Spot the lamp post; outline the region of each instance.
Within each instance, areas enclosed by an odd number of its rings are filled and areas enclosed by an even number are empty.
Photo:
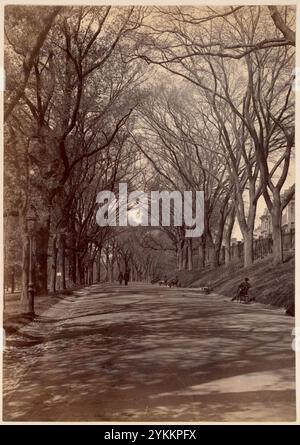
[[[28,295],[28,313],[33,316],[34,314],[34,294],[33,271],[33,236],[35,228],[36,220],[37,220],[36,215],[32,207],[28,211],[26,220],[27,220],[28,233],[29,255],[29,266],[28,287],[27,291]]]

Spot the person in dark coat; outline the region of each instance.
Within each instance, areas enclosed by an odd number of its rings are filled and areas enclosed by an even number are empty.
[[[232,298],[232,301],[237,300],[241,302],[242,301],[248,302],[249,300],[248,292],[250,287],[251,287],[250,285],[249,278],[245,278],[243,282],[239,285],[236,295]]]
[[[130,273],[129,274],[129,270],[126,270],[124,274],[124,281],[126,286],[128,285]]]
[[[124,278],[123,275],[123,274],[120,270],[120,272],[118,278],[118,280],[120,284],[121,286]]]

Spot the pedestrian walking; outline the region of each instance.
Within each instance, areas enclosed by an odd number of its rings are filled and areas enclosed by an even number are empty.
[[[128,285],[130,273],[129,274],[129,270],[126,270],[124,274],[124,281],[126,286]]]
[[[120,284],[121,286],[124,278],[124,277],[122,272],[120,271],[118,278],[118,280]]]

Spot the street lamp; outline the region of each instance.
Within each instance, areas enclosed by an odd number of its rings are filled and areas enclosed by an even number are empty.
[[[37,222],[36,214],[33,208],[31,206],[28,211],[26,219],[27,221],[28,234],[29,254],[29,265],[28,288],[28,312],[30,315],[34,315],[34,294],[33,271],[33,235],[35,230],[36,220]]]

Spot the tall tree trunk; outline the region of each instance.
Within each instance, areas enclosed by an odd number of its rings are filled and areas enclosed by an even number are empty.
[[[77,255],[77,263],[78,271],[79,283],[80,285],[84,285],[85,283],[85,270],[84,266],[83,261],[79,253]]]
[[[225,263],[226,265],[230,263],[231,261],[231,233],[226,232],[224,236],[225,254]]]
[[[178,270],[182,270],[184,267],[184,242],[181,240],[180,239],[177,243],[177,264]]]
[[[210,232],[208,232],[206,236],[206,249],[208,252],[208,259],[210,267],[214,266],[215,258],[215,246]]]
[[[35,236],[35,269],[34,273],[35,279],[35,294],[42,294],[47,293],[48,281],[48,249],[50,230],[50,217],[48,216],[39,226],[36,231]]]
[[[248,267],[252,265],[253,263],[254,256],[253,253],[253,231],[249,231],[248,233],[243,234],[244,246],[244,267]]]
[[[213,255],[212,264],[214,268],[218,267],[220,264],[220,254],[222,245],[223,233],[223,226],[217,234],[216,240],[214,244]]]
[[[86,262],[85,260],[84,271],[84,283],[85,285],[89,285],[89,262]]]
[[[23,235],[23,239],[22,260],[22,280],[21,287],[22,285],[21,298],[21,302],[22,310],[26,311],[27,313],[29,307],[28,290],[29,265],[29,237],[27,236]]]
[[[97,260],[97,274],[96,279],[97,283],[100,283],[101,279],[101,248],[98,253]]]
[[[72,249],[73,250],[69,250],[69,278],[70,278],[73,285],[75,285],[77,282],[77,273],[76,256],[76,252]]]
[[[212,264],[213,268],[217,268],[220,264],[220,253],[221,245],[219,246],[215,245],[213,250],[212,251]]]
[[[182,250],[182,270],[186,270],[187,268],[188,260],[187,243],[185,239]]]
[[[59,261],[59,267],[58,267],[60,274],[61,272],[60,285],[60,289],[65,290],[66,288],[66,276],[65,271],[66,273],[65,262],[65,237],[62,233],[59,237],[59,257],[58,255]]]
[[[64,290],[67,288],[66,283],[66,255],[65,242],[65,238],[63,235],[62,242],[61,250],[62,249],[61,256],[61,260],[62,278],[62,289]]]
[[[110,266],[110,282],[113,283],[114,281],[114,263],[115,262],[111,261]]]
[[[109,253],[107,249],[106,252],[106,260],[105,264],[106,270],[106,282],[110,282],[110,270]]]
[[[68,231],[69,234],[67,239],[66,240],[66,245],[68,250],[69,268],[69,278],[70,282],[74,285],[78,284],[77,281],[78,281],[77,266],[77,257],[76,259],[77,253],[76,251],[77,241],[75,223],[75,218],[73,217],[74,218],[70,218],[69,224]]]
[[[206,244],[205,235],[202,235],[200,239],[199,252],[199,268],[205,268],[205,264],[206,250]]]
[[[272,225],[273,247],[273,263],[276,265],[281,264],[283,261],[283,257],[282,234],[281,224],[282,220],[282,212],[280,206],[276,206],[274,205],[272,213]]]
[[[238,217],[240,228],[243,236],[244,246],[244,254],[243,252],[244,260],[244,267],[248,267],[252,265],[254,261],[253,237],[255,219],[256,211],[256,203],[249,207],[249,212],[247,222],[244,217]],[[238,245],[237,248],[238,251]]]
[[[248,180],[249,194],[249,205],[248,212],[245,211],[245,209],[242,192],[240,190],[236,195],[237,198],[236,203],[236,209],[237,217],[241,231],[243,236],[244,246],[244,267],[247,267],[253,264],[254,260],[253,240],[253,236],[255,221],[258,195],[255,188],[256,183],[256,179],[254,177]]]
[[[57,261],[58,253],[57,242],[57,238],[55,235],[53,238],[52,250],[51,261],[51,276],[50,287],[50,291],[54,293],[56,292],[57,269]]]
[[[193,253],[192,242],[192,238],[189,238],[187,241],[187,247],[188,265],[188,270],[191,271],[193,270]]]
[[[92,260],[90,260],[88,264],[88,284],[91,285],[93,284],[94,280],[94,261]]]
[[[220,265],[220,254],[222,246],[224,229],[225,224],[226,220],[226,210],[227,210],[229,195],[224,201],[223,205],[221,207],[218,218],[218,224],[216,237],[214,245],[213,265],[214,269]]]
[[[80,256],[78,252],[76,252],[76,284],[78,285],[82,284],[82,281],[81,276],[82,278],[81,271],[81,265]]]
[[[234,205],[227,218],[227,220],[224,229],[224,234],[223,236],[225,248],[225,264],[229,264],[231,261],[231,241],[232,233],[234,225],[236,212],[235,213],[235,208]]]

